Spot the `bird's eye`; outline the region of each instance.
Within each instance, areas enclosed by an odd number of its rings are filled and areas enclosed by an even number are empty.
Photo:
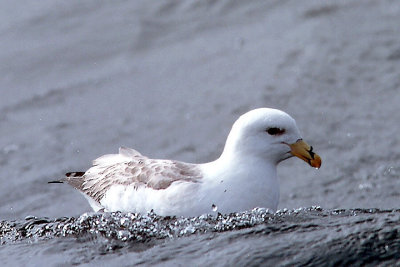
[[[270,127],[272,128],[267,128],[266,130],[268,134],[273,135],[280,135],[284,133],[285,133],[285,129],[275,128],[277,127]]]

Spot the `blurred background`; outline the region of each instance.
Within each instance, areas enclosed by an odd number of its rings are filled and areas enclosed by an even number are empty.
[[[29,215],[55,217],[78,215],[90,209],[84,197],[67,185],[48,185],[47,181],[61,178],[65,172],[87,170],[93,159],[104,154],[117,152],[119,146],[131,147],[150,157],[174,159],[198,163],[214,160],[221,152],[232,123],[244,112],[259,107],[271,107],[284,110],[295,118],[304,138],[323,159],[322,169],[316,171],[300,160],[290,159],[280,164],[281,196],[279,208],[294,208],[318,205],[324,208],[398,208],[400,181],[399,105],[400,101],[400,2],[395,0],[315,1],[240,1],[230,0],[212,1],[176,0],[158,1],[18,1],[3,0],[0,12],[0,219],[19,219]]]

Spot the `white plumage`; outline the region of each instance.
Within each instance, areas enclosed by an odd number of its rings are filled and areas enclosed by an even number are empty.
[[[95,160],[92,167],[86,172],[67,173],[65,180],[84,194],[95,211],[102,209],[106,211],[125,211],[145,213],[151,210],[161,215],[174,215],[193,216],[216,211],[226,213],[246,210],[258,207],[262,207],[276,210],[279,202],[279,181],[277,175],[277,167],[278,163],[292,156],[296,156],[304,160],[314,167],[319,168],[321,164],[321,159],[302,139],[294,119],[284,112],[276,109],[260,108],[248,112],[241,116],[234,124],[228,136],[224,150],[220,157],[213,162],[202,164],[193,164],[170,160],[149,159],[133,149],[125,148],[120,148],[119,154],[105,155]]]

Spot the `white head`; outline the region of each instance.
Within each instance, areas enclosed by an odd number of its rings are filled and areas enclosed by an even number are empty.
[[[293,156],[296,156],[304,160],[314,167],[320,167],[321,161],[319,156],[313,152],[311,147],[304,142],[298,129],[295,120],[285,112],[276,109],[264,108],[259,108],[248,112],[244,114],[235,122],[227,139],[223,155],[238,155],[248,157],[257,157],[271,162],[277,164],[281,161]]]

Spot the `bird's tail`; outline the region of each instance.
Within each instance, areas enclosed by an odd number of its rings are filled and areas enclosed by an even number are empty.
[[[56,183],[64,183],[65,179],[60,180],[48,181],[49,184]]]
[[[78,178],[82,177],[85,173],[86,172],[69,172],[65,174],[65,178],[59,179],[61,180],[48,181],[49,184],[54,183],[62,183],[67,182],[72,178]]]

